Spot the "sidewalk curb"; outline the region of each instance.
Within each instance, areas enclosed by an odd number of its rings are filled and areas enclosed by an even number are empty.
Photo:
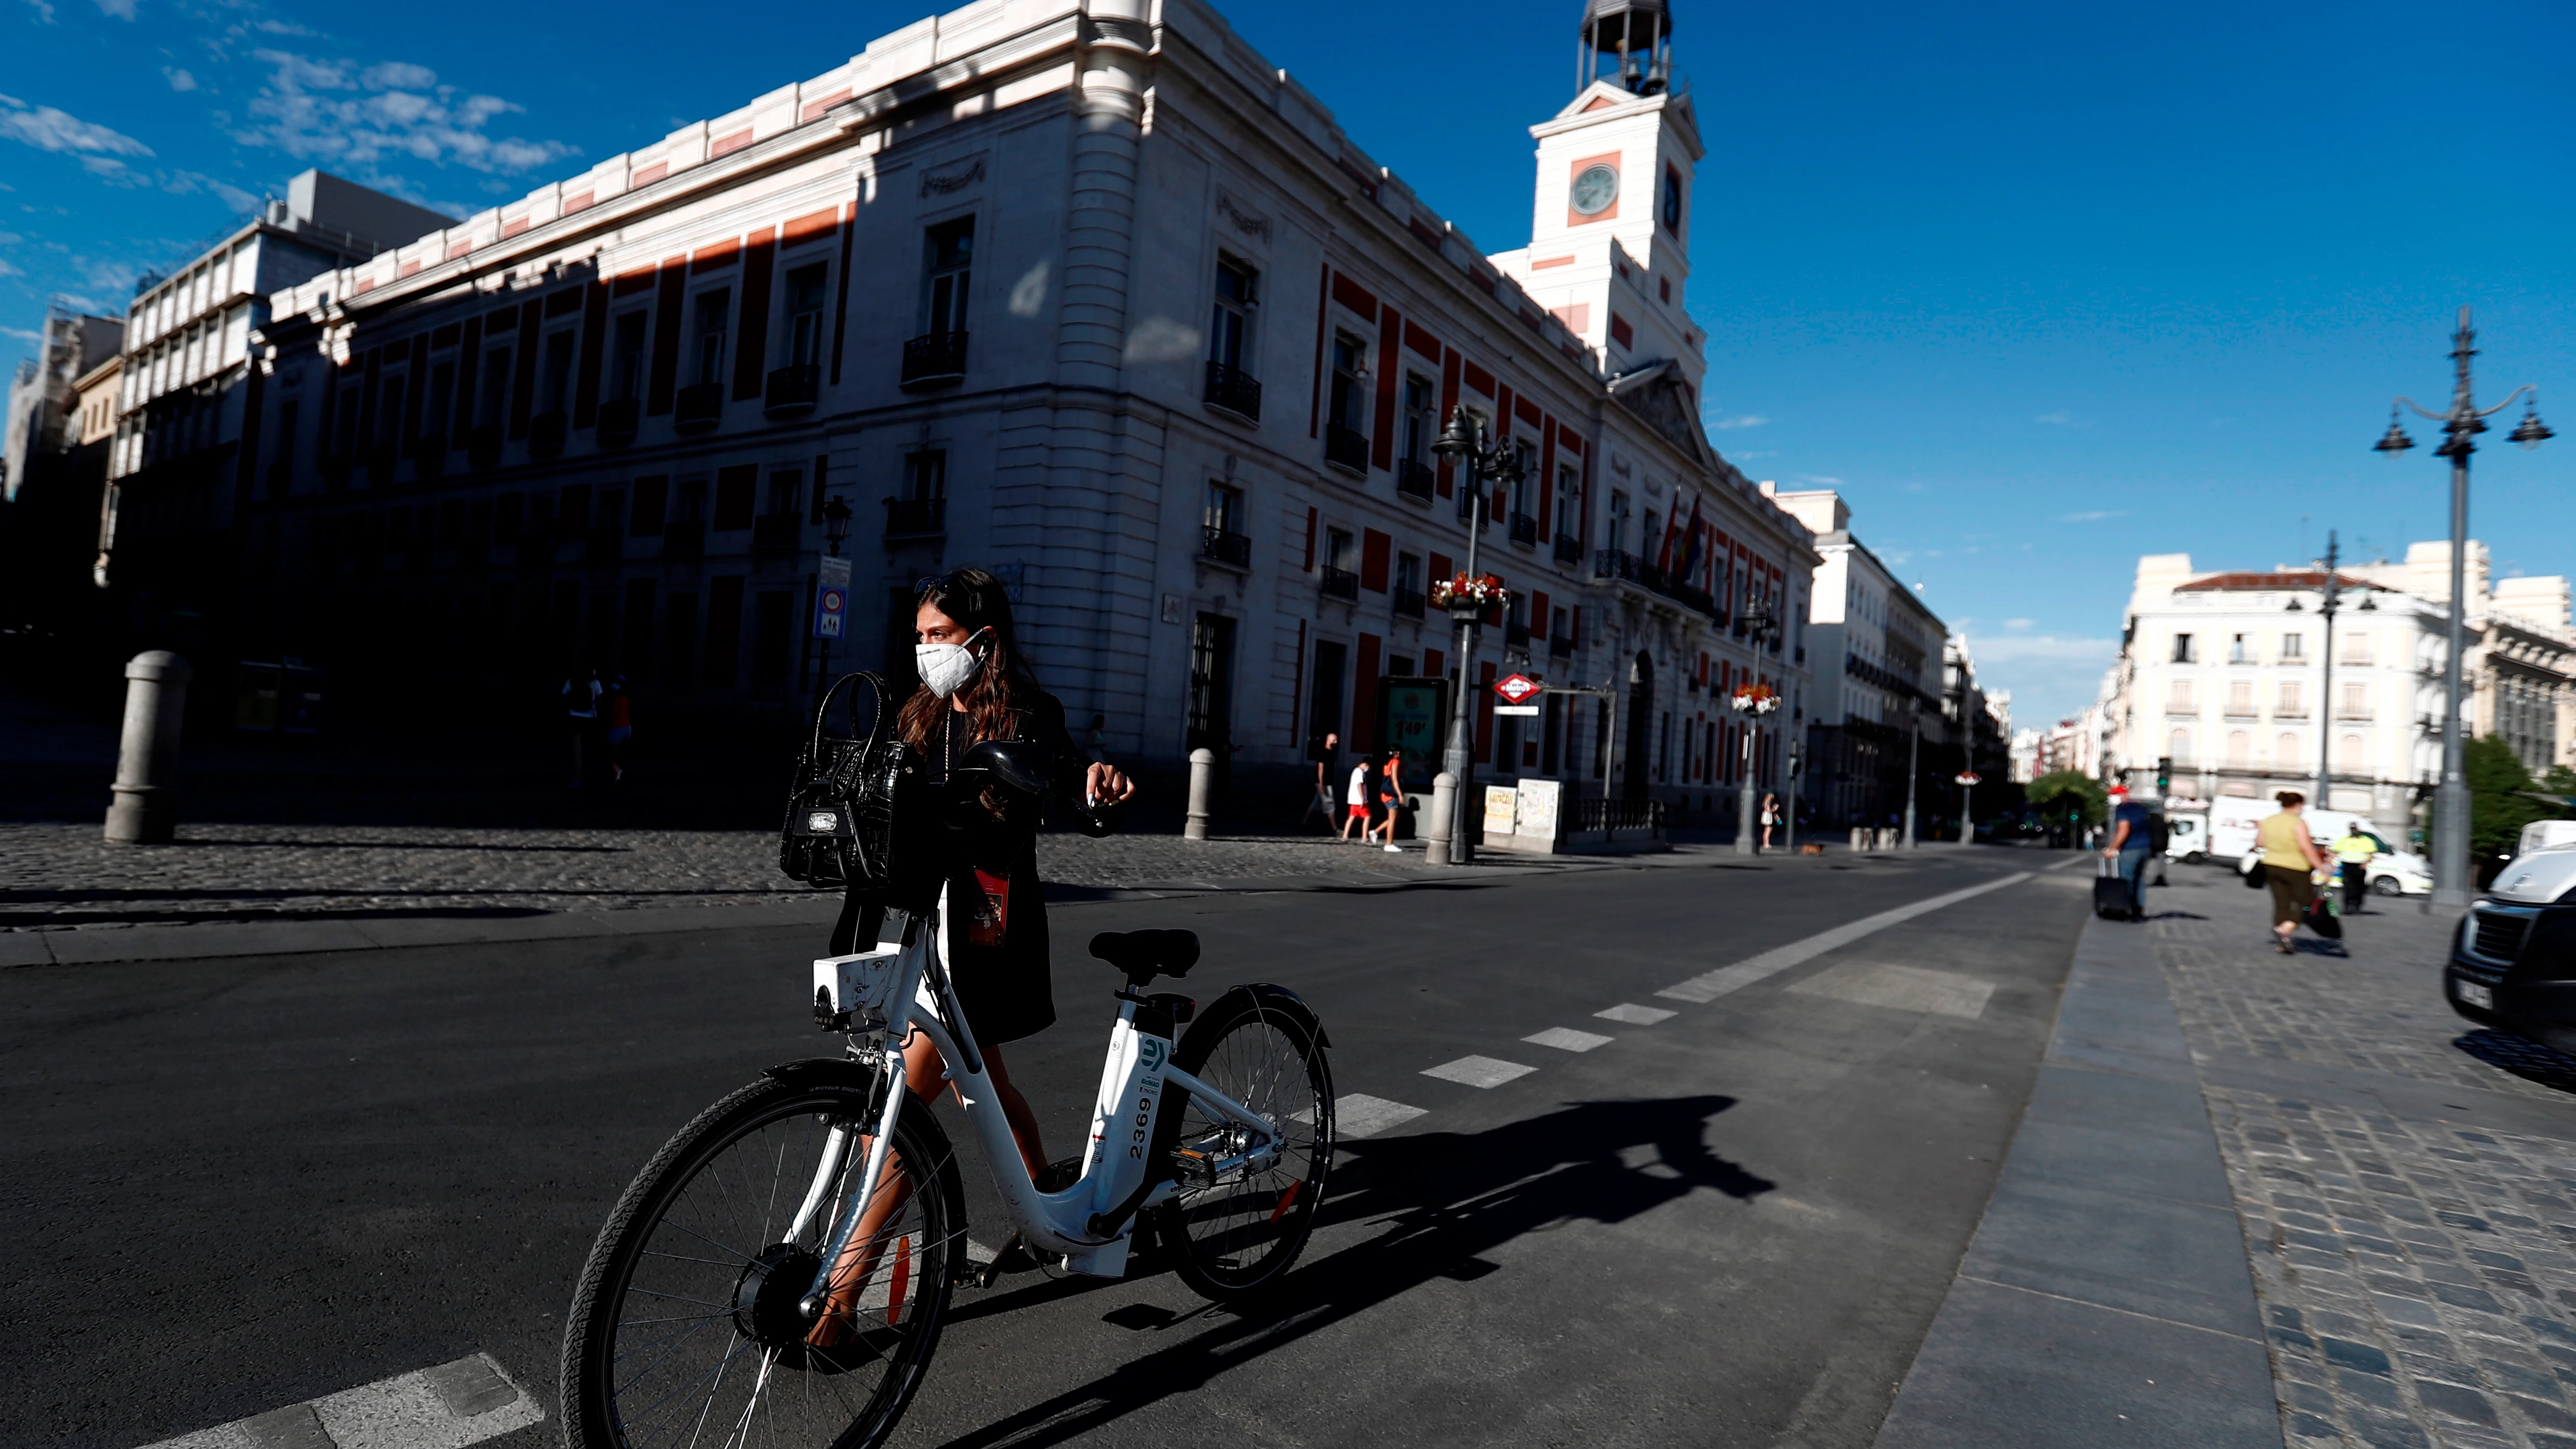
[[[1988,1205],[1947,1295],[1875,1441],[1877,1449],[1983,1449],[2011,1445],[2193,1445],[2216,1449],[2278,1449],[2283,1431],[2241,1224],[2195,1064],[2151,946],[2142,930],[2090,918],[2081,934],[2049,1047]]]

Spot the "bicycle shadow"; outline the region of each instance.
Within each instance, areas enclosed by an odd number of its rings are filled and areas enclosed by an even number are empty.
[[[1704,1190],[1747,1202],[1778,1185],[1708,1151],[1703,1139],[1706,1122],[1736,1103],[1730,1096],[1706,1095],[1663,1099],[1570,1103],[1554,1112],[1476,1133],[1427,1132],[1345,1143],[1348,1157],[1335,1168],[1318,1229],[1374,1220],[1384,1228],[1377,1236],[1296,1268],[1273,1297],[1245,1314],[1200,1310],[1170,1317],[1141,1304],[1119,1310],[1108,1321],[1139,1330],[1166,1330],[1187,1322],[1206,1322],[1205,1331],[1120,1366],[1108,1374],[947,1442],[951,1449],[1062,1444],[1160,1400],[1200,1389],[1237,1365],[1350,1319],[1440,1277],[1469,1282],[1501,1269],[1480,1255],[1520,1237],[1578,1221],[1616,1224]]]

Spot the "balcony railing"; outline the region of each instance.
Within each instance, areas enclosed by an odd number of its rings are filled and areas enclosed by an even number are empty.
[[[938,536],[944,534],[944,498],[898,499],[885,499],[887,511],[886,537],[893,538]]]
[[[1320,593],[1323,597],[1355,602],[1359,591],[1359,577],[1355,572],[1325,564],[1321,569]]]
[[[550,459],[558,456],[564,451],[569,429],[569,420],[566,414],[558,411],[534,415],[530,420],[529,447],[532,456],[541,459]]]
[[[600,404],[595,427],[596,440],[603,446],[620,446],[632,442],[637,434],[640,410],[636,400],[630,398],[605,401]]]
[[[1324,448],[1326,463],[1365,475],[1369,458],[1369,439],[1366,435],[1337,422],[1328,422],[1325,427]]]
[[[1509,538],[1512,543],[1535,547],[1538,538],[1539,526],[1537,517],[1514,510],[1509,517]]]
[[[703,519],[672,520],[665,523],[663,531],[663,554],[666,559],[698,559],[704,557],[707,526]]]
[[[1560,633],[1549,636],[1549,653],[1553,656],[1561,658],[1570,656],[1574,648],[1574,640],[1570,633]]]
[[[1204,526],[1200,558],[1231,568],[1249,569],[1251,557],[1251,542],[1247,535],[1214,526]]]
[[[1582,541],[1578,534],[1562,530],[1561,524],[1561,531],[1555,535],[1553,552],[1556,562],[1569,565],[1579,563],[1582,555]]]
[[[724,401],[724,389],[722,383],[708,382],[684,386],[677,391],[674,419],[676,427],[686,431],[701,431],[715,427],[720,419]]]
[[[2342,722],[2368,723],[2375,720],[2375,710],[2367,706],[2354,707],[2349,706],[2338,709],[2335,718]]]
[[[1211,361],[1206,364],[1206,383],[1203,399],[1207,406],[1233,414],[1247,421],[1258,422],[1261,412],[1262,389],[1259,381],[1241,368],[1220,362]]]
[[[1436,491],[1436,471],[1414,459],[1399,460],[1396,466],[1396,489],[1399,495],[1426,503],[1432,500]]]
[[[803,515],[792,511],[762,515],[754,520],[752,546],[759,550],[788,550],[796,548],[801,543],[801,530],[804,522]]]
[[[764,392],[764,412],[772,416],[791,415],[812,409],[818,401],[821,372],[818,364],[800,363],[779,367],[768,374]]]
[[[1392,602],[1393,611],[1396,615],[1418,619],[1426,616],[1426,596],[1420,588],[1399,588],[1394,591]]]
[[[2309,718],[2310,712],[2304,707],[2285,707],[2274,710],[2273,718],[2283,720],[2304,720]]]
[[[929,333],[909,340],[903,346],[899,384],[906,389],[948,386],[962,382],[969,334],[963,331]]]
[[[1634,582],[1640,579],[1641,560],[1635,555],[1621,550],[1605,549],[1596,552],[1594,564],[1594,578],[1599,579],[1616,579]]]
[[[503,431],[500,425],[487,423],[474,426],[468,431],[466,448],[469,464],[477,468],[488,468],[497,463],[502,451]]]

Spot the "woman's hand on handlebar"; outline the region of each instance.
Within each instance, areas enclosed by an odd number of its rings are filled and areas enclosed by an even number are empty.
[[[1094,808],[1122,805],[1136,794],[1135,783],[1115,767],[1105,762],[1093,762],[1088,768],[1086,779],[1087,802]]]

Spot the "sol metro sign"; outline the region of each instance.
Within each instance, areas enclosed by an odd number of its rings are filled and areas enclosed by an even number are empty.
[[[1496,681],[1492,687],[1496,695],[1509,704],[1518,705],[1525,703],[1542,692],[1543,686],[1526,675],[1515,672]]]

